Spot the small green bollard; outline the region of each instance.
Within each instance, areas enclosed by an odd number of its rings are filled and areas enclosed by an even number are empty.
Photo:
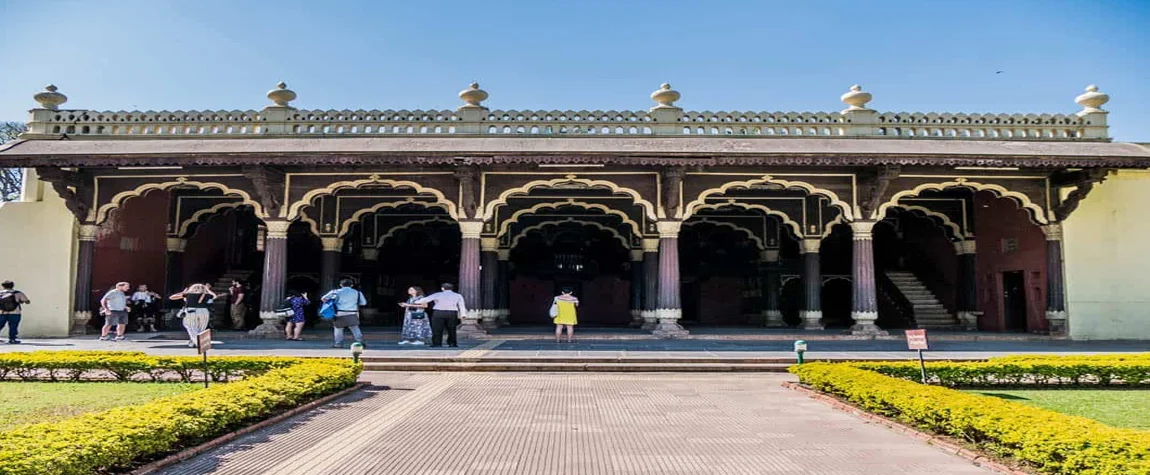
[[[804,340],[798,340],[794,342],[794,350],[797,355],[797,363],[801,365],[804,363],[804,354],[807,349],[807,342]]]
[[[350,347],[351,352],[354,363],[358,364],[360,361],[360,357],[364,350],[362,343],[358,342],[354,342]]]

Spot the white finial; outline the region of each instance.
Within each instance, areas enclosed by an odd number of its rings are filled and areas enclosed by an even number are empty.
[[[267,94],[268,99],[274,103],[273,107],[291,108],[290,103],[298,97],[295,92],[287,88],[287,84],[281,81],[277,84],[275,89],[270,90]]]
[[[1099,92],[1097,85],[1088,85],[1085,90],[1086,92],[1076,97],[1075,102],[1083,107],[1083,113],[1102,112],[1107,112],[1100,107],[1108,102],[1110,98],[1107,94]]]
[[[840,97],[841,101],[849,106],[848,109],[842,112],[853,111],[870,111],[866,106],[872,99],[872,94],[865,92],[864,93],[858,84],[851,86],[849,91]]]
[[[63,94],[57,92],[57,86],[49,84],[45,87],[45,91],[35,94],[34,98],[40,105],[42,109],[56,110],[61,105],[67,102],[67,97]]]
[[[653,109],[670,108],[679,108],[673,103],[681,98],[680,93],[672,89],[669,83],[663,83],[658,90],[654,91],[650,96],[657,104]]]
[[[478,82],[472,82],[467,89],[460,92],[459,96],[466,104],[460,108],[485,108],[481,103],[489,97],[488,93],[480,88]]]

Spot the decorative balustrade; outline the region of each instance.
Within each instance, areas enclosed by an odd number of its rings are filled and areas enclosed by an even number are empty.
[[[282,83],[267,94],[274,104],[257,111],[98,111],[57,109],[68,99],[53,86],[34,96],[41,106],[33,110],[26,138],[42,138],[63,135],[78,137],[265,136],[498,135],[525,136],[652,136],[829,137],[859,137],[994,140],[1108,140],[1107,112],[1099,108],[1110,99],[1093,86],[1075,99],[1084,109],[1076,114],[994,114],[879,112],[865,107],[872,97],[856,85],[840,99],[850,107],[840,112],[737,112],[685,111],[674,105],[680,94],[666,85],[651,96],[659,104],[647,111],[488,110],[480,104],[488,95],[475,84],[459,94],[466,104],[455,110],[298,110],[289,104],[297,96]]]

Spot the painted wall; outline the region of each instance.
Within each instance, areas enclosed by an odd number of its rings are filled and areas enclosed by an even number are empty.
[[[1047,330],[1045,317],[1046,297],[1045,268],[1046,250],[1045,235],[1040,228],[1029,220],[1027,212],[1010,199],[998,198],[989,192],[982,191],[975,194],[975,208],[974,217],[977,252],[976,264],[978,307],[984,314],[979,318],[978,325],[981,330],[1001,331],[1006,328],[1004,303],[1002,286],[1003,272],[1022,271],[1024,276],[1027,316],[1026,321],[1027,331],[1041,333]],[[1017,249],[1010,251],[1004,250],[1004,240],[1017,239]]]
[[[101,224],[97,237],[93,264],[92,297],[94,303],[118,281],[131,282],[133,290],[138,284],[146,284],[154,291],[163,291],[165,278],[166,238],[166,226],[169,202],[169,192],[156,190],[139,197],[128,199],[122,206],[111,213],[108,220]]]
[[[1147,218],[1145,208],[1150,202],[1150,171],[1119,171],[1095,187],[1064,224],[1064,252],[1070,336],[1075,339],[1150,339],[1150,280],[1146,277],[1150,269],[1150,222]]]
[[[67,336],[70,329],[73,286],[76,229],[74,216],[67,210],[62,199],[47,185],[35,180],[33,171],[33,179],[26,180],[24,201],[0,203],[0,253],[3,257],[3,263],[0,267],[0,280],[11,280],[16,283],[18,289],[24,291],[33,303],[24,307],[20,333],[20,337],[56,337]]]

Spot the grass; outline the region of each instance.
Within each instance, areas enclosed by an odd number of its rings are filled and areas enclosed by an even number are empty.
[[[1050,389],[1048,390],[972,390],[968,392],[1001,398],[1066,414],[1086,417],[1116,427],[1150,430],[1150,390],[1136,390],[1114,389],[1110,390],[1078,389]]]
[[[71,383],[61,382],[0,382],[0,432],[24,424],[57,421],[85,413],[107,410],[115,407],[142,403],[156,398],[176,395],[203,387],[195,384],[169,383],[138,383],[90,382]]]

